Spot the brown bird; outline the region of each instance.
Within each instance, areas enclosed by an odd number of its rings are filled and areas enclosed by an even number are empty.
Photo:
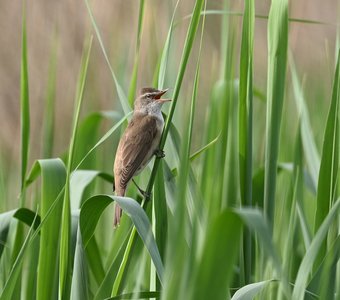
[[[133,116],[121,138],[116,153],[114,165],[114,181],[115,191],[117,196],[124,196],[128,184],[131,179],[142,171],[149,162],[154,154],[159,157],[164,157],[164,152],[159,150],[159,143],[164,124],[164,120],[161,111],[162,106],[165,102],[172,101],[169,99],[160,99],[168,90],[159,90],[152,88],[142,88],[138,96],[135,101]],[[116,202],[115,211],[114,226],[119,226],[122,210]],[[144,194],[142,190],[138,188]]]

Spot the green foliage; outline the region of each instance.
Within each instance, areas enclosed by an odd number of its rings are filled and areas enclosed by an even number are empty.
[[[77,229],[76,248],[75,246],[74,263],[72,280],[71,291],[71,299],[85,299],[83,300],[89,299],[88,268],[85,251],[84,249],[80,227],[79,225]]]
[[[163,266],[158,249],[153,238],[151,230],[151,226],[145,213],[134,199],[123,197],[101,195],[90,197],[81,208],[80,221],[80,228],[82,233],[84,246],[86,247],[93,235],[99,219],[105,208],[115,200],[130,217],[135,225],[138,232],[150,253],[151,256],[155,264],[159,277],[162,278],[163,272]]]
[[[333,221],[339,214],[340,202],[339,198],[332,208],[322,224],[316,234],[301,263],[297,276],[293,293],[293,299],[303,299],[304,293],[306,286],[305,286],[308,279],[308,276],[316,259],[325,238]]]
[[[60,227],[62,208],[61,203],[59,203],[44,226],[41,228],[40,241],[37,280],[37,299],[53,299],[55,294],[58,281],[57,273],[58,267],[57,260],[53,259],[58,256],[59,237],[60,233]],[[27,184],[36,180],[37,176],[41,174],[41,198],[40,217],[44,219],[53,202],[65,185],[66,179],[66,170],[63,162],[59,159],[46,159],[36,161],[27,180]]]
[[[24,2],[22,22],[22,39],[21,62],[21,66],[20,89],[21,121],[21,191],[23,191],[27,168],[29,152],[30,126],[30,119],[29,96],[29,80],[28,73],[27,50],[27,44],[26,21],[25,2]]]
[[[128,98],[129,104],[132,108],[135,97],[137,82],[138,68],[139,64],[140,50],[141,39],[142,29],[143,19],[144,13],[145,1],[144,0],[140,0],[139,15],[138,22],[138,26],[136,44],[136,49],[133,69],[130,84]]]
[[[338,54],[338,60],[334,79],[332,96],[324,137],[318,183],[317,192],[317,203],[315,215],[315,219],[314,232],[316,232],[328,214],[337,197],[336,192],[338,176],[339,162],[339,153],[340,149],[339,140],[339,117],[340,95],[340,58]],[[324,242],[322,248],[318,261],[321,262],[325,254],[327,247],[327,242]]]
[[[273,0],[271,7],[268,22],[268,69],[267,92],[267,112],[266,135],[265,170],[264,205],[265,210],[269,220],[273,225],[275,204],[276,178],[277,163],[279,147],[279,140],[283,106],[285,85],[287,56],[288,38],[288,0]]]
[[[233,272],[233,267],[237,255],[241,233],[241,219],[234,213],[226,211],[216,218],[208,228],[206,239],[204,243],[202,254],[197,267],[196,278],[191,286],[192,292],[192,297],[189,299],[206,299],[210,297],[214,299],[227,299],[229,283]],[[222,286],[227,288],[222,289],[220,287]]]
[[[34,225],[36,222],[36,217],[33,221],[29,231],[28,231],[27,235],[17,256],[10,273],[6,282],[1,292],[0,297],[1,300],[11,299],[15,293],[15,288],[20,277],[22,268],[23,256],[25,252],[25,251],[29,245],[29,241],[32,236],[32,232],[34,227]]]
[[[3,253],[4,247],[6,244],[9,230],[11,221],[15,218],[31,226],[33,222],[34,216],[35,218],[35,213],[30,210],[26,208],[21,208],[17,209],[0,214],[0,238],[1,242],[0,247],[0,259]],[[37,216],[37,221],[40,222],[40,218],[41,217]]]
[[[245,2],[245,11],[243,20],[242,39],[240,61],[239,101],[239,153],[240,183],[241,201],[244,206],[252,206],[252,145],[253,131],[252,127],[253,117],[253,50],[254,30],[255,14],[254,1],[250,0]],[[244,243],[244,249],[245,283],[250,282],[252,261],[252,247],[251,238],[249,232],[245,232]]]
[[[274,281],[272,280],[265,280],[267,281],[258,282],[247,285],[238,290],[233,296],[231,300],[250,300],[254,299],[255,296],[270,283]]]
[[[88,47],[84,53],[82,60],[81,65],[76,94],[75,109],[74,113],[72,134],[68,154],[68,160],[66,172],[66,177],[65,188],[62,211],[61,226],[60,254],[59,269],[59,297],[66,300],[69,296],[70,283],[69,278],[71,261],[70,252],[71,216],[70,205],[70,178],[74,156],[74,152],[77,134],[79,116],[82,103],[88,64],[91,50],[92,40],[91,37]]]
[[[28,52],[30,41],[26,36],[25,10],[23,14],[20,97],[21,127],[21,155],[17,170],[1,170],[1,188],[18,186],[19,203],[6,198],[2,210],[11,203],[16,209],[0,212],[0,299],[224,299],[337,299],[340,287],[339,260],[340,256],[339,221],[339,61],[337,62],[329,111],[325,124],[314,122],[293,55],[289,52],[289,71],[292,80],[286,80],[289,21],[320,26],[320,22],[288,18],[288,0],[272,0],[269,17],[255,15],[255,1],[244,0],[244,13],[232,12],[229,1],[225,1],[224,10],[207,10],[210,4],[203,0],[193,1],[192,14],[184,17],[179,15],[181,2],[163,4],[171,7],[168,18],[159,18],[167,27],[160,50],[152,49],[152,65],[156,65],[153,77],[143,73],[143,82],[153,79],[158,88],[173,87],[171,109],[165,114],[166,120],[159,148],[167,153],[163,160],[156,158],[152,169],[146,169],[135,180],[150,193],[150,199],[142,199],[133,185],[129,186],[126,197],[112,195],[114,147],[119,141],[121,127],[131,115],[131,109],[139,81],[144,43],[141,39],[147,36],[151,6],[144,0],[139,1],[134,51],[130,58],[125,52],[123,58],[111,56],[88,0],[84,0],[100,51],[109,69],[118,96],[115,111],[86,111],[82,101],[97,101],[87,96],[88,86],[93,87],[86,74],[97,72],[90,56],[92,40],[84,47],[76,92],[71,136],[66,153],[56,153],[54,118],[58,102],[56,86],[57,42],[52,45],[43,125],[43,159],[36,159],[27,175],[30,159],[30,118]],[[268,32],[268,58],[267,95],[255,85],[256,78],[254,46],[255,18],[265,19]],[[206,18],[212,15],[222,18],[220,44],[222,49],[206,63],[206,44],[210,37],[206,32]],[[114,229],[112,224],[114,200],[124,211],[120,226]],[[121,63],[126,79],[114,69],[116,62]],[[316,137],[324,130],[321,152]],[[286,95],[292,97],[297,109],[293,112]],[[180,29],[187,32],[182,44],[178,35]],[[15,185],[8,183],[17,177],[19,182]],[[53,154],[64,157],[64,162],[58,158],[52,158]],[[291,133],[287,129],[292,123],[295,130]],[[220,73],[216,76],[216,64]]]
[[[124,112],[126,114],[131,111],[130,105],[128,104],[128,100],[126,95],[122,87],[119,83],[117,79],[117,77],[111,65],[106,51],[97,25],[88,1],[89,0],[84,0],[87,8],[97,37],[102,51],[105,59],[109,68],[115,85],[117,90],[118,97],[119,99]]]
[[[42,152],[43,158],[50,158],[53,156],[54,140],[55,118],[55,108],[56,86],[56,75],[57,53],[57,39],[55,36],[52,44],[51,51],[51,55],[49,65],[49,75],[48,79],[46,97],[43,128],[44,129],[43,134],[43,141],[42,139],[43,145]]]

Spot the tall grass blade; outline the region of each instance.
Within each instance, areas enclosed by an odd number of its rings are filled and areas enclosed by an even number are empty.
[[[233,11],[229,9],[219,10],[212,10],[208,9],[210,10],[205,10],[201,12],[201,15],[211,16],[212,15],[220,15],[239,16],[243,16],[244,14],[243,12],[239,11]],[[288,21],[291,22],[302,23],[306,24],[327,25],[336,25],[336,24],[328,22],[326,22],[315,20],[308,19],[294,18],[288,18]],[[255,17],[257,19],[265,19],[265,20],[269,18],[268,15],[262,15],[256,14]],[[177,26],[181,23],[179,22],[189,19],[192,15],[190,14],[185,16],[184,15],[183,19],[175,24]]]
[[[284,203],[285,210],[287,210],[287,226],[287,237],[294,237],[297,233],[298,229],[297,224],[297,220],[298,216],[297,211],[297,205],[300,201],[301,204],[303,200],[303,169],[301,131],[299,125],[297,132],[295,142],[295,154],[293,168],[293,173],[288,191],[287,198]],[[287,238],[285,237],[281,239],[283,243],[283,248],[282,252],[283,260],[283,264],[282,268],[286,274],[288,274],[289,278],[295,278],[296,274],[296,267],[300,262],[299,258],[299,254],[294,244],[294,238]],[[279,299],[284,299],[283,295],[281,292],[281,286],[279,285],[278,294]]]
[[[21,173],[20,192],[19,197],[20,207],[24,207],[26,200],[25,180],[29,156],[30,128],[30,113],[29,90],[29,77],[28,73],[27,50],[26,14],[26,1],[23,1],[22,19],[21,60],[20,85],[20,104],[21,148]],[[22,246],[24,235],[22,223],[17,223],[14,233],[15,238],[11,256],[10,264],[13,265],[16,260]],[[20,277],[14,290],[15,294],[12,297],[20,297],[21,284]]]
[[[267,112],[266,135],[265,164],[265,179],[264,202],[264,207],[269,221],[273,226],[274,218],[277,162],[279,147],[279,140],[283,105],[286,74],[288,35],[288,0],[273,0],[271,5],[268,23],[268,69],[267,92]]]
[[[20,278],[22,265],[23,257],[27,248],[29,245],[29,241],[33,231],[35,222],[35,219],[34,219],[30,228],[29,232],[28,232],[23,244],[14,263],[9,276],[3,289],[0,295],[0,300],[5,300],[12,299],[18,294],[14,294],[19,276]]]
[[[340,64],[340,56],[338,56],[333,86],[332,97],[328,115],[323,144],[317,191],[317,204],[315,216],[314,232],[317,232],[320,226],[327,215],[335,200],[339,168],[339,153],[340,149],[339,140],[339,117],[340,95],[340,76],[339,72]],[[317,260],[316,259],[316,264],[320,263],[323,258],[327,248],[327,241],[325,241],[321,247],[321,250]]]
[[[36,213],[26,208],[19,208],[17,209],[5,212],[0,214],[0,259],[2,255],[4,250],[4,249],[7,245],[7,241],[9,229],[11,221],[15,218],[21,221],[30,226],[32,226],[32,223]],[[34,229],[36,229],[38,225],[39,222],[40,224],[40,216],[37,216],[36,221],[37,224],[34,224]]]
[[[105,59],[108,66],[115,85],[116,87],[117,93],[122,107],[125,114],[128,114],[131,110],[131,108],[128,102],[128,100],[125,94],[123,89],[119,83],[117,79],[116,75],[111,65],[106,51],[104,45],[103,41],[101,37],[100,33],[90,6],[88,0],[84,0],[94,29],[98,40]]]
[[[74,265],[73,270],[71,290],[71,299],[76,300],[85,300],[89,299],[89,288],[88,269],[85,252],[82,241],[80,228],[78,224],[77,233],[77,237],[75,251]]]
[[[53,202],[47,212],[44,218],[40,220],[40,222],[34,220],[31,224],[34,224],[35,231],[31,233],[21,247],[18,255],[17,255],[9,276],[6,282],[6,286],[8,286],[11,291],[14,289],[11,285],[15,284],[18,278],[18,273],[22,265],[23,259],[28,247],[34,243],[43,226],[45,225],[54,210],[58,204],[61,200],[64,192],[64,186],[57,197]],[[26,180],[25,185],[27,185],[33,182]],[[39,220],[38,214],[35,219]],[[33,176],[31,172],[31,177],[36,177],[37,175]],[[33,172],[38,174],[38,169],[36,168],[37,172]],[[3,294],[4,292],[5,288],[4,287]],[[4,299],[9,299],[5,297]]]
[[[94,150],[102,144],[119,128],[126,120],[131,114],[131,112],[122,117],[115,125],[113,125],[98,141],[83,157],[80,161],[75,168],[76,171],[83,163]]]
[[[113,111],[99,111],[101,112],[96,112],[89,115],[80,122],[77,137],[77,143],[75,149],[73,167],[79,163],[85,156],[87,160],[83,160],[82,165],[82,169],[94,169],[98,162],[98,156],[94,154],[90,155],[92,153],[87,154],[91,148],[96,142],[98,139],[98,134],[100,127],[105,119],[113,120],[117,121],[121,118],[121,114],[117,112]]]
[[[290,300],[290,290],[287,277],[282,267],[281,261],[276,249],[273,243],[271,236],[271,228],[267,220],[258,209],[241,208],[234,211],[241,217],[243,222],[254,235],[255,233],[258,238],[259,244],[263,250],[263,251],[268,257],[272,261],[274,268],[276,272],[276,276],[278,276],[282,283],[283,291],[286,297]]]
[[[204,0],[197,0],[194,9],[192,18],[189,27],[186,38],[179,69],[174,89],[170,111],[166,120],[160,143],[159,148],[161,151],[164,147],[174,113],[179,94],[187,64],[190,54],[195,36],[197,31],[200,15],[203,5]],[[147,190],[150,193],[152,189],[159,163],[159,157],[155,161],[148,185]]]
[[[334,242],[330,245],[325,258],[319,268],[314,274],[313,278],[310,281],[306,290],[310,291],[314,291],[320,295],[320,298],[331,299],[335,296],[336,298],[337,292],[337,279],[336,281],[337,276],[336,272],[337,272],[338,263],[340,258],[340,235],[338,235]]]
[[[309,247],[311,239],[311,235],[306,219],[302,210],[302,209],[298,202],[297,205],[297,212],[301,228],[304,244],[304,245],[306,249]]]
[[[221,133],[221,139],[218,146],[214,147],[215,151],[209,151],[207,157],[207,167],[208,173],[218,171],[217,177],[222,179],[218,180],[216,188],[205,189],[205,197],[209,197],[210,192],[216,199],[220,198],[220,201],[210,202],[212,207],[211,212],[217,213],[221,208],[234,207],[239,200],[239,174],[238,170],[239,166],[238,159],[238,106],[237,95],[238,91],[235,78],[236,56],[236,51],[235,35],[236,29],[234,20],[227,15],[222,18],[221,38],[222,42],[221,44],[222,62],[220,66],[220,80],[214,84],[212,98],[212,108],[208,123],[215,124],[216,129],[212,124],[212,133],[208,133],[208,140],[218,133]],[[224,6],[227,10],[231,5],[230,0],[224,0]],[[240,274],[244,268],[240,265]],[[214,121],[217,116],[218,123]]]
[[[217,155],[221,156],[221,159],[215,164],[215,168],[221,165],[223,166],[223,172],[220,176],[224,179],[220,183],[220,191],[217,196],[222,194],[221,202],[215,209],[230,207],[235,207],[239,202],[240,195],[239,180],[238,178],[239,174],[238,170],[239,166],[237,145],[238,141],[237,110],[236,93],[233,83],[230,78],[225,81],[224,99],[222,98],[226,103],[222,109],[224,112],[220,114],[220,121],[223,122],[224,118],[229,119],[225,127],[222,131],[222,135],[224,138],[220,141],[221,145]],[[230,60],[235,54],[230,52],[228,60],[232,64]]]
[[[233,266],[237,257],[239,243],[241,236],[242,222],[238,215],[230,211],[224,211],[216,218],[208,228],[206,239],[204,243],[202,254],[198,265],[197,276],[192,285],[192,296],[189,298],[194,300],[205,299],[226,299],[228,295],[227,293],[233,271]]]
[[[65,186],[64,186],[52,203],[46,213],[44,218],[41,218],[41,221],[38,226],[34,227],[37,229],[32,233],[32,235],[28,242],[30,246],[34,241],[34,240],[48,221],[53,214],[55,210],[58,206],[63,197],[65,189]],[[121,120],[108,131],[104,135],[97,143],[96,145],[92,147],[88,153],[85,156],[82,161],[94,150],[110,137],[115,130],[123,123],[127,116],[124,116],[122,120]],[[33,167],[28,177],[25,182],[25,187],[27,187],[34,182],[37,178],[39,174],[39,168]],[[23,255],[27,249],[27,247],[21,249],[22,253],[23,252],[21,256],[16,256],[16,263],[15,267],[21,266],[23,258]],[[10,277],[7,279],[13,281],[13,277]],[[27,218],[23,218],[23,220],[27,220]],[[78,165],[76,169],[80,166]]]
[[[11,270],[14,268],[15,262],[14,262],[12,267],[8,262],[8,260],[11,249],[13,246],[11,242],[11,234],[16,231],[16,227],[9,226],[15,222],[11,222],[15,219],[21,221],[20,224],[24,223],[31,227],[32,225],[35,230],[39,226],[40,222],[40,216],[35,213],[29,209],[25,208],[19,208],[0,214],[0,254],[1,262],[0,266],[1,282],[1,286],[0,290],[2,291],[7,281],[13,280]],[[13,298],[20,296],[25,297],[25,293],[29,293],[30,288],[33,292],[35,289],[36,274],[33,274],[33,276],[22,276],[23,281],[25,284],[28,280],[32,285],[26,289],[24,284],[21,291],[15,291],[12,295]],[[31,257],[30,261],[35,271],[37,264],[38,252],[34,252]],[[19,280],[15,283],[18,285]]]
[[[156,241],[162,258],[164,260],[166,242],[167,238],[167,225],[168,227],[166,197],[164,179],[163,169],[163,165],[162,161],[157,174],[155,184],[154,197],[155,215],[156,229],[155,233],[156,237]]]
[[[218,136],[202,147],[192,154],[190,156],[190,160],[191,162],[195,160],[197,158],[202,154],[216,143],[220,137],[220,133]]]
[[[171,216],[170,221],[171,227],[169,227],[169,242],[167,246],[167,251],[166,260],[173,262],[168,268],[168,274],[175,272],[175,269],[182,268],[184,275],[180,277],[170,278],[170,283],[165,287],[164,298],[170,299],[175,297],[182,298],[186,298],[187,290],[186,277],[188,278],[191,271],[185,261],[187,251],[185,243],[187,239],[185,228],[191,228],[190,221],[195,222],[199,218],[200,214],[195,212],[203,210],[197,209],[195,201],[192,199],[192,195],[195,195],[193,190],[196,186],[192,180],[193,174],[190,164],[190,152],[193,135],[193,130],[197,96],[199,83],[200,67],[200,61],[205,21],[205,17],[202,22],[200,44],[196,66],[196,70],[193,84],[193,88],[190,106],[189,116],[184,126],[185,130],[182,142],[174,144],[181,144],[178,183],[176,188],[175,197],[177,204],[174,211],[174,216]],[[177,130],[174,125],[172,132]],[[172,135],[173,141],[176,135]],[[196,198],[198,203],[200,199]]]
[[[120,264],[111,292],[111,296],[115,296],[122,292],[126,277],[127,277],[127,271],[131,262],[132,258],[133,251],[136,246],[137,240],[137,232],[136,227],[133,227],[128,240],[123,257]]]
[[[205,208],[202,201],[202,196],[198,190],[198,185],[197,181],[196,176],[190,163],[188,167],[189,168],[188,173],[189,174],[188,181],[189,192],[188,197],[188,205],[190,220],[192,216],[197,216],[199,225],[204,222],[204,218]],[[177,168],[175,168],[170,171],[168,164],[164,160],[164,170],[165,175],[168,180],[166,181],[168,189],[171,190],[170,197],[167,198],[169,208],[171,212],[174,212],[174,204],[176,200],[176,184],[174,180],[178,172]],[[176,126],[173,123],[170,127],[170,134],[172,142],[174,145],[174,150],[175,159],[180,161],[181,155],[181,144],[182,146],[184,141],[189,138],[181,138]],[[191,156],[190,156],[189,159],[191,163]]]
[[[153,237],[149,221],[144,211],[136,201],[130,198],[105,195],[98,195],[90,198],[85,202],[81,209],[80,216],[80,226],[82,234],[84,246],[86,247],[90,239],[93,235],[97,224],[100,217],[105,208],[114,201],[117,201],[122,208],[129,216],[132,220],[140,236],[149,252],[154,263],[161,282],[164,270],[163,264],[155,241]]]
[[[299,114],[301,125],[300,127],[305,157],[308,169],[313,182],[315,192],[317,190],[317,186],[319,170],[320,166],[320,159],[318,151],[315,142],[306,105],[301,85],[299,81],[295,65],[293,60],[293,56],[289,55],[290,67],[292,78],[294,97]]]
[[[134,100],[136,91],[137,80],[138,70],[139,61],[140,45],[142,29],[144,12],[145,2],[144,0],[140,0],[139,8],[138,27],[137,31],[136,48],[134,61],[134,65],[131,78],[128,96],[128,101],[130,106],[132,107],[133,105]]]
[[[313,239],[309,248],[304,256],[300,266],[298,272],[296,279],[292,297],[293,300],[300,300],[304,299],[304,295],[308,278],[319,252],[322,248],[322,246],[327,235],[328,231],[334,220],[338,217],[340,209],[340,199],[338,199],[330,210],[317,232]]]
[[[254,299],[257,294],[269,284],[273,282],[275,282],[275,280],[267,280],[259,282],[258,282],[246,285],[247,286],[244,286],[238,290],[236,292],[231,299],[232,300],[250,300]]]
[[[94,179],[98,177],[102,177],[106,178],[106,176],[108,177],[110,183],[112,183],[113,177],[112,175],[95,170],[77,170],[73,172],[72,173],[70,187],[71,211],[76,210],[81,208],[84,191],[89,184],[94,181]]]
[[[239,156],[241,203],[246,206],[252,206],[252,140],[253,96],[253,50],[254,30],[255,14],[254,1],[248,0],[245,3],[245,10],[243,19],[242,38],[240,60],[239,98]],[[246,231],[244,238],[244,248],[245,282],[250,283],[251,273],[252,260],[251,256],[252,250],[250,233]]]
[[[100,300],[104,298],[109,297],[111,294],[112,288],[119,270],[120,264],[123,258],[125,250],[127,245],[128,239],[128,237],[124,239],[126,240],[120,239],[123,240],[119,246],[117,251],[115,252],[115,256],[112,260],[108,268],[107,269],[105,276],[94,297],[94,300]]]
[[[64,196],[62,214],[61,232],[60,249],[59,274],[59,299],[67,299],[69,296],[69,291],[70,287],[69,276],[71,259],[70,254],[70,234],[71,226],[70,203],[70,178],[75,146],[78,124],[79,117],[83,96],[88,64],[91,51],[92,39],[91,38],[82,58],[81,67],[77,89],[72,134],[69,149],[68,158],[67,173]]]
[[[39,258],[37,280],[37,299],[53,299],[57,291],[58,275],[58,251],[62,205],[59,203],[44,226],[41,228]],[[28,177],[27,181],[30,182],[34,181],[38,175],[41,175],[41,199],[40,204],[41,218],[45,218],[45,217],[53,202],[65,185],[66,177],[66,171],[64,163],[59,159],[46,159],[36,161]]]
[[[177,0],[176,4],[174,8],[169,28],[166,40],[163,49],[160,62],[158,78],[158,87],[159,89],[163,89],[164,87],[165,75],[167,67],[168,60],[171,40],[173,31],[174,21],[175,16],[179,2],[179,0]]]
[[[167,211],[166,196],[164,179],[163,168],[163,162],[161,161],[156,177],[154,189],[154,198],[153,196],[154,212],[155,217],[154,220],[155,236],[156,242],[163,262],[165,259],[165,254],[166,244],[168,236],[168,220]],[[158,279],[156,279],[156,289],[158,290],[162,287]]]
[[[5,212],[1,214],[0,215],[0,258],[1,258],[6,245],[7,245],[7,240],[10,224],[10,223],[15,212],[16,211],[8,211],[10,212]]]
[[[45,105],[44,119],[43,124],[43,137],[42,141],[43,147],[42,152],[43,158],[51,158],[53,155],[54,142],[55,112],[56,83],[57,61],[57,38],[55,35],[51,51],[48,72],[48,79],[46,96]]]
[[[29,96],[29,80],[28,73],[27,50],[27,44],[26,21],[26,3],[27,2],[23,1],[22,26],[22,38],[21,61],[21,66],[20,89],[20,96],[21,118],[21,191],[23,191],[27,169],[29,151],[30,127],[30,119]],[[21,198],[22,201],[21,206],[25,205],[23,203],[24,198]]]
[[[142,292],[132,293],[127,293],[118,295],[118,296],[107,298],[104,300],[110,300],[129,299],[149,299],[154,298],[159,299],[161,293],[157,291],[140,291]]]
[[[336,294],[336,272],[337,264],[340,258],[340,235],[338,235],[334,242],[329,248],[325,257],[317,271],[313,274],[313,278],[309,282],[308,286],[306,290],[314,292],[318,294],[320,299],[333,299]]]
[[[252,163],[252,92],[253,88],[252,81],[253,43],[254,29],[254,2],[250,0],[245,1],[245,11],[243,21],[242,39],[240,61],[239,99],[239,153],[240,175],[240,183],[241,197],[243,205],[251,206],[251,197]]]
[[[191,228],[189,220],[198,218],[198,215],[193,214],[193,210],[190,206],[189,182],[190,162],[190,148],[192,140],[192,129],[195,107],[199,74],[199,65],[197,65],[193,90],[189,117],[186,117],[187,121],[184,127],[186,129],[183,135],[183,140],[181,144],[180,161],[179,171],[177,184],[175,192],[175,197],[176,203],[173,215],[169,216],[169,222],[172,226],[169,227],[169,238],[166,254],[166,261],[171,261],[171,265],[168,265],[167,276],[167,284],[164,291],[164,299],[187,298],[187,285],[183,277],[184,275],[171,278],[176,269],[180,271],[182,274],[186,272],[186,257],[188,257],[188,248],[186,244],[188,237],[184,228]]]
[[[24,299],[36,299],[37,289],[36,281],[37,279],[36,273],[33,274],[29,272],[25,272],[27,273],[23,273],[22,280],[22,286],[21,297]],[[29,269],[27,270],[36,270],[38,265],[39,251],[39,240],[35,239],[33,243],[29,248],[28,246],[28,253],[26,257],[25,258],[26,264],[23,270],[27,268]]]
[[[257,235],[263,249],[272,260],[278,274],[282,274],[282,269],[280,260],[276,249],[272,242],[271,233],[270,227],[264,216],[262,214],[258,209],[243,208],[235,210],[239,215],[243,221],[246,226],[253,232]]]
[[[32,225],[35,231],[38,227],[40,223],[41,219],[39,215],[35,212],[29,209],[25,208],[19,208],[15,210],[14,211],[13,218],[15,218],[20,221],[29,226],[30,228]]]

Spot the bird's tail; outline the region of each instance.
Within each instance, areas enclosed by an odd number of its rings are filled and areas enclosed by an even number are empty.
[[[120,206],[119,206],[117,202],[115,204],[114,224],[114,228],[115,227],[119,226],[121,217],[122,215],[122,210]],[[116,190],[116,196],[120,196],[124,197],[125,193],[125,188],[123,191],[123,189],[121,190]]]
[[[114,227],[116,227],[120,224],[120,220],[122,215],[122,210],[118,204],[117,202],[115,205],[114,225]]]

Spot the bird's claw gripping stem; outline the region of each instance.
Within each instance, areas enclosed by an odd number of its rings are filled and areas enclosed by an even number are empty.
[[[151,198],[152,194],[153,193],[148,193],[148,192],[143,190],[139,190],[139,191],[146,200]]]
[[[152,193],[149,193],[140,188],[137,183],[136,183],[134,179],[132,179],[133,182],[140,193],[145,199],[150,199],[152,195]]]
[[[154,155],[158,158],[164,158],[165,156],[165,154],[163,150],[159,149],[157,149],[154,154],[156,154]]]

